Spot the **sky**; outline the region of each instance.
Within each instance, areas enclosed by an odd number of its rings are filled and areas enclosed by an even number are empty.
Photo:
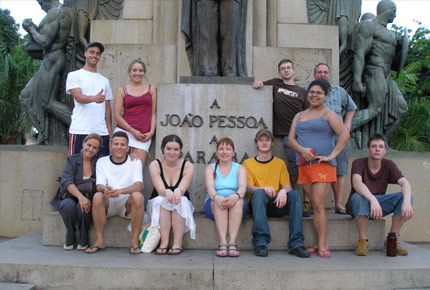
[[[397,6],[397,16],[393,23],[399,26],[405,26],[415,31],[419,26],[412,21],[415,19],[422,22],[423,27],[430,28],[430,17],[427,16],[430,11],[430,0],[394,0]],[[16,22],[20,24],[26,18],[32,18],[34,23],[38,24],[46,14],[41,9],[36,0],[0,0],[0,9],[9,9]],[[362,13],[369,12],[376,14],[376,6],[379,0],[363,0],[362,9]],[[24,34],[27,33],[21,28],[19,33]],[[171,0],[164,0],[169,1]]]

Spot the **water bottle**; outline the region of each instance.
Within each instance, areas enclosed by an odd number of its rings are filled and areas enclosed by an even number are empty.
[[[390,232],[387,237],[386,251],[386,255],[391,257],[395,257],[397,254],[397,240],[396,233],[392,232]]]

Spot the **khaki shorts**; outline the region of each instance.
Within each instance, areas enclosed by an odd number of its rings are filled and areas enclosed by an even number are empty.
[[[127,216],[125,215],[126,211],[126,204],[130,195],[128,194],[123,194],[116,198],[110,198],[108,199],[109,203],[108,209],[106,217],[109,218],[113,216],[119,216],[125,218],[130,218],[130,214]]]

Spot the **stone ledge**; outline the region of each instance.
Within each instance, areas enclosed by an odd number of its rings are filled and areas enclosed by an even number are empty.
[[[332,250],[350,250],[355,249],[358,237],[355,224],[351,217],[344,215],[336,215],[329,212],[328,217],[329,221],[328,226],[328,242]],[[195,214],[195,220],[197,227],[196,240],[191,240],[188,233],[184,234],[183,245],[183,249],[209,250],[217,248],[218,244],[218,236],[215,224],[212,220],[207,219],[203,214]],[[118,217],[113,217],[107,220],[105,230],[105,245],[108,247],[129,247],[131,237],[131,233],[127,230],[129,220]],[[54,246],[63,246],[66,231],[61,217],[58,212],[52,212],[45,216],[43,222],[43,245]],[[288,234],[288,218],[269,218],[269,222],[273,239],[269,245],[269,250],[286,250]],[[367,230],[370,250],[379,250],[383,249],[385,220],[378,222],[370,221]],[[238,236],[237,242],[241,250],[252,250],[252,218],[248,215],[243,221]],[[303,224],[306,246],[311,246],[317,242],[317,236],[313,226],[313,218],[303,218]],[[90,242],[95,241],[95,233],[93,225],[90,230]]]

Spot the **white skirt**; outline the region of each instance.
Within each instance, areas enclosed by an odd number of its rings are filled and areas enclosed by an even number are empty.
[[[147,204],[147,211],[151,219],[151,227],[156,227],[160,229],[159,223],[160,213],[160,206],[169,211],[173,211],[176,210],[179,215],[185,219],[185,232],[190,231],[190,238],[194,240],[196,239],[195,235],[196,231],[196,225],[193,216],[194,208],[192,204],[186,197],[182,196],[181,198],[181,202],[177,205],[167,202],[165,197],[161,196],[158,196],[149,200]]]
[[[128,136],[129,140],[129,146],[135,148],[144,150],[149,153],[149,149],[151,145],[151,141],[152,139],[147,140],[149,141],[143,142],[139,141],[129,132],[118,127],[116,127],[114,131],[114,132],[121,131],[125,132]]]

